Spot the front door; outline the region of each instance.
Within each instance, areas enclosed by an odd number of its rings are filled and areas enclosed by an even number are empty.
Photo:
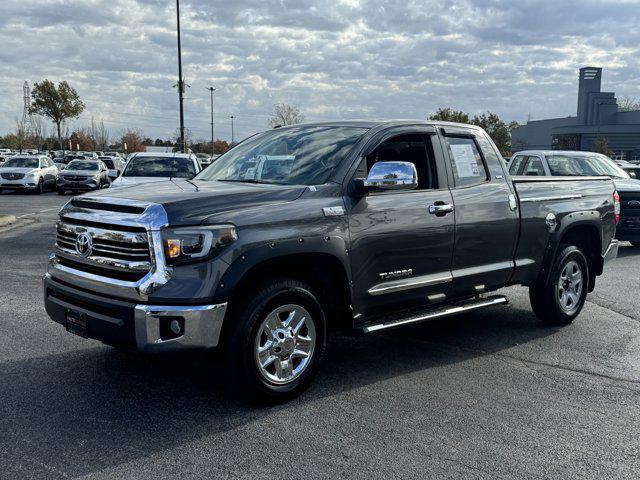
[[[362,196],[350,198],[351,203],[348,207],[351,248],[350,253],[353,284],[355,317],[383,313],[383,309],[390,310],[443,301],[452,280],[450,267],[454,237],[454,214],[449,212],[429,213],[429,207],[433,205],[452,205],[452,195],[448,188],[443,165],[442,152],[433,141],[435,134],[415,133],[405,133],[382,140],[370,154],[365,157],[357,175],[364,176],[375,162],[400,161],[414,163],[418,174],[418,189],[406,191],[371,191]]]

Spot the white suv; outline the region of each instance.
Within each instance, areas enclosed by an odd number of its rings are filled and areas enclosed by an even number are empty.
[[[41,193],[48,189],[55,190],[58,174],[58,169],[50,158],[44,155],[38,156],[18,155],[8,159],[0,169],[0,193],[4,190],[32,190]]]

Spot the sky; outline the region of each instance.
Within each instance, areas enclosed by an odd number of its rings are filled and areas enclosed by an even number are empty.
[[[186,84],[185,123],[197,140],[210,138],[209,85],[214,87],[215,138],[231,139],[231,115],[235,116],[235,140],[265,129],[274,104],[281,102],[297,105],[308,120],[424,118],[440,107],[450,107],[474,114],[491,110],[506,120],[520,121],[576,115],[578,69],[583,66],[603,67],[603,90],[640,98],[640,1],[575,0],[421,0],[181,0],[183,67]],[[79,93],[87,109],[71,126],[86,126],[92,118],[103,121],[114,137],[127,128],[139,128],[149,137],[170,138],[178,127],[176,22],[175,0],[0,0],[0,135],[11,131],[22,114],[22,88],[24,81],[67,80]]]

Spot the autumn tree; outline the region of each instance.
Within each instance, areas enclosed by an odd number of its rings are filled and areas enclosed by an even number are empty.
[[[599,135],[594,142],[591,147],[591,151],[609,156],[613,155],[613,151],[609,147],[608,143],[608,138],[604,136]]]
[[[31,93],[32,101],[28,111],[32,114],[38,114],[51,119],[57,128],[57,135],[60,148],[64,148],[62,143],[61,126],[64,121],[70,119],[78,118],[83,111],[85,106],[76,91],[65,81],[61,81],[56,89],[55,84],[49,80],[46,79],[39,83],[35,83]]]
[[[432,120],[445,121],[463,123],[470,123],[468,114],[462,111],[456,110],[448,107],[446,108],[439,108],[435,113],[430,115],[428,119]]]
[[[306,119],[304,115],[297,106],[286,104],[284,103],[274,104],[274,110],[271,117],[268,121],[268,125],[273,128],[280,126],[290,125],[302,123]]]
[[[81,151],[92,151],[96,150],[95,138],[94,140],[91,130],[86,128],[80,128],[73,132],[69,138],[71,145],[71,149],[74,150],[75,149]]]
[[[484,129],[489,135],[498,148],[503,153],[511,151],[511,130],[518,126],[517,122],[506,123],[498,117],[498,115],[491,112],[487,112],[483,114],[474,116],[471,123]]]
[[[124,150],[129,153],[136,152],[141,152],[145,150],[145,146],[143,144],[143,139],[141,131],[137,129],[128,129],[123,131],[121,137],[120,142]]]

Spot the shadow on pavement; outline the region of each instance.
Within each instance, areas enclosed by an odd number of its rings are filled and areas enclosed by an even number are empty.
[[[26,468],[34,476],[46,477],[83,475],[170,449],[193,440],[253,422],[279,409],[298,409],[315,400],[414,372],[460,362],[552,334],[556,329],[542,327],[530,312],[510,306],[490,309],[397,331],[360,338],[338,335],[331,338],[323,366],[314,386],[300,398],[282,406],[260,409],[241,403],[229,393],[222,379],[223,364],[207,355],[148,357],[101,347],[0,364],[0,429],[3,433],[0,444],[5,469]]]

